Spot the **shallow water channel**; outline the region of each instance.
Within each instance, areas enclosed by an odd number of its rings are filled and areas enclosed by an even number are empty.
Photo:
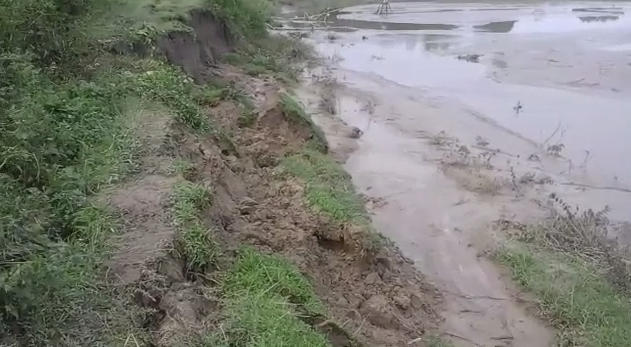
[[[444,2],[391,2],[392,13],[376,16],[376,4],[350,7],[328,20],[337,32],[319,31],[311,38],[318,51],[329,60],[330,73],[343,88],[336,92],[338,116],[346,124],[360,128],[364,134],[354,145],[344,149],[342,140],[333,143],[350,154],[345,165],[361,192],[381,202],[371,210],[376,228],[393,240],[446,296],[444,333],[457,347],[484,346],[551,347],[554,333],[516,298],[522,295],[481,252],[488,240],[493,239],[490,226],[496,219],[527,220],[542,217],[541,202],[554,192],[573,205],[596,209],[611,206],[611,219],[627,220],[631,199],[631,166],[626,162],[631,156],[631,38],[631,10],[625,3],[466,3]],[[467,147],[467,155],[491,155],[487,169],[460,168],[449,163],[455,152],[441,147],[443,135]],[[540,184],[514,183],[527,174],[551,178]],[[323,116],[318,120],[331,135],[331,119]]]

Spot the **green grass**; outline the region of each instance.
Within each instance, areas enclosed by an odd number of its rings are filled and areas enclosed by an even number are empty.
[[[364,202],[357,193],[353,185],[351,176],[337,163],[329,156],[307,146],[300,152],[284,158],[280,165],[284,171],[304,181],[306,202],[312,209],[329,217],[332,221],[343,224],[347,223],[362,228],[365,232],[362,242],[363,250],[369,252],[378,251],[383,245],[384,239],[373,228],[365,208]]]
[[[136,168],[137,142],[133,128],[134,115],[127,112],[128,99],[138,98],[159,103],[173,110],[178,120],[202,132],[212,129],[192,93],[196,87],[175,69],[156,61],[138,61],[131,67],[126,64],[105,69],[89,81],[81,80],[55,81],[30,69],[29,65],[13,66],[16,70],[12,78],[21,78],[21,95],[3,101],[12,103],[13,108],[0,116],[0,130],[4,134],[0,142],[0,197],[14,203],[1,205],[0,236],[2,242],[0,304],[3,321],[22,327],[29,333],[18,337],[23,343],[38,345],[51,340],[66,344],[95,345],[115,345],[121,336],[134,329],[135,308],[121,309],[125,300],[103,283],[98,270],[107,257],[109,237],[121,230],[115,219],[102,207],[91,203],[91,197],[110,185],[120,182]],[[205,266],[206,253],[190,255],[190,267],[196,270]],[[186,236],[187,244],[200,241],[199,228],[192,226]],[[0,323],[0,332],[9,327]]]
[[[179,228],[178,235],[176,241],[176,248],[181,256],[186,262],[187,270],[192,273],[203,273],[216,263],[218,252],[218,248],[209,230],[205,228],[202,222],[198,217],[198,213],[208,207],[211,203],[212,197],[209,191],[204,187],[188,182],[179,183],[175,188],[173,213],[176,224]]]
[[[280,81],[289,84],[296,83],[302,70],[298,63],[310,59],[314,57],[313,49],[303,42],[298,39],[277,35],[271,35],[266,37],[250,40],[248,43],[239,45],[234,52],[227,53],[221,58],[224,62],[241,67],[248,74],[253,76],[268,75],[274,76]]]
[[[0,4],[1,45],[6,49],[0,55],[0,161],[0,198],[13,203],[0,205],[0,335],[9,336],[26,345],[65,345],[116,346],[130,331],[139,338],[141,334],[136,331],[134,306],[119,309],[128,304],[116,289],[103,283],[100,269],[110,250],[107,241],[111,235],[121,231],[114,218],[101,207],[91,203],[92,197],[106,187],[121,181],[136,168],[137,142],[132,124],[134,116],[126,109],[130,99],[162,104],[175,113],[179,121],[200,132],[214,131],[200,104],[215,96],[211,93],[194,93],[200,89],[177,69],[155,60],[112,56],[89,43],[86,32],[66,33],[63,28],[73,28],[87,25],[101,8],[79,10],[79,18],[54,12],[58,7],[46,7],[46,2],[6,3]],[[20,23],[30,23],[53,36],[40,43],[38,37],[28,37],[28,31],[20,31],[20,40],[15,40]],[[199,266],[198,257],[191,265]],[[10,12],[16,19],[5,17]],[[89,65],[83,58],[90,57]]]
[[[62,336],[68,345],[79,341],[96,346],[106,344],[109,335],[116,334],[117,323],[108,328],[108,320],[120,303],[108,287],[99,281],[97,268],[106,256],[108,237],[119,230],[113,218],[101,208],[92,204],[88,198],[99,190],[124,178],[134,167],[135,142],[127,125],[127,116],[122,107],[126,98],[100,79],[90,82],[72,80],[58,83],[37,71],[26,61],[16,66],[4,60],[9,66],[9,79],[15,79],[21,94],[13,96],[3,95],[2,101],[11,104],[12,108],[0,114],[0,185],[0,197],[13,203],[1,205],[0,234],[2,253],[0,260],[0,313],[2,317],[0,332],[13,323],[29,332],[20,339],[27,344],[41,345],[51,341],[60,343]],[[124,328],[133,312],[121,314],[117,309],[117,318]]]
[[[350,175],[330,157],[312,149],[305,148],[300,153],[288,156],[282,162],[282,167],[289,173],[303,180],[306,184],[306,197],[309,205],[321,212],[325,213],[337,222],[361,225],[369,225],[369,220],[363,202],[356,192],[352,183]]]
[[[631,335],[631,301],[608,283],[594,266],[583,259],[568,253],[551,252],[534,245],[524,244],[509,244],[496,253],[497,260],[509,268],[515,281],[528,291],[534,294],[538,300],[540,309],[558,329],[558,337],[557,346],[567,347],[572,346],[611,347],[626,346]]]
[[[325,337],[298,317],[300,316],[319,315],[324,312],[323,306],[313,291],[307,279],[303,277],[293,265],[281,258],[260,253],[250,248],[243,248],[238,253],[235,265],[227,274],[223,287],[227,302],[227,328],[229,333],[230,345],[253,347],[292,347],[296,346],[315,347],[331,346]]]
[[[323,153],[328,153],[329,147],[324,132],[316,125],[300,104],[294,98],[287,94],[281,94],[280,99],[280,105],[284,115],[289,122],[292,122],[296,125],[304,127],[310,131],[311,135],[311,144],[314,148]]]

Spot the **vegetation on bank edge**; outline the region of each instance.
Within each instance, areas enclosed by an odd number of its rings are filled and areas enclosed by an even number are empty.
[[[160,35],[173,30],[187,30],[188,11],[199,8],[209,11],[245,42],[271,41],[265,32],[270,6],[268,0],[212,0],[176,2],[68,0],[21,1],[7,0],[0,3],[0,134],[0,195],[6,203],[0,206],[0,248],[0,334],[6,344],[43,345],[50,344],[104,346],[126,345],[131,339],[142,341],[141,323],[146,320],[146,312],[130,304],[125,290],[105,284],[99,270],[109,251],[108,238],[123,229],[108,211],[92,202],[90,198],[104,187],[119,182],[136,169],[137,142],[130,123],[134,120],[125,107],[129,100],[138,98],[163,104],[177,115],[178,120],[200,133],[217,134],[220,130],[213,127],[200,107],[224,96],[225,87],[198,86],[176,69],[154,58],[142,58],[113,54],[119,44],[152,46]],[[180,241],[190,271],[202,271],[212,263],[213,243],[191,211],[211,201],[195,187],[183,185],[177,189],[175,212],[182,232]],[[269,70],[280,70],[287,58],[262,45],[245,44],[242,52],[267,57],[258,61]]]
[[[288,346],[326,347],[331,345],[326,337],[298,317],[308,318],[325,312],[322,304],[314,293],[310,284],[290,263],[276,256],[265,255],[249,248],[243,248],[238,255],[235,265],[229,270],[223,285],[228,317],[227,324],[231,345],[258,346]]]
[[[311,142],[310,147],[316,149],[322,153],[327,154],[329,150],[329,146],[324,133],[313,121],[311,117],[304,109],[299,102],[289,95],[285,93],[280,95],[280,104],[284,117],[290,122],[300,127],[306,128],[310,132],[311,138]]]
[[[374,252],[380,249],[384,240],[373,228],[363,200],[356,191],[351,177],[333,158],[328,155],[329,146],[324,133],[314,122],[311,117],[300,103],[288,94],[281,94],[280,104],[284,117],[290,122],[309,131],[311,139],[298,153],[291,154],[284,158],[281,163],[282,172],[288,173],[302,180],[305,184],[305,195],[307,204],[319,213],[323,213],[336,223],[351,225],[361,228],[364,232],[362,236],[362,251],[369,252]]]
[[[627,345],[631,330],[631,271],[628,254],[607,237],[608,222],[603,212],[595,213],[589,210],[579,215],[562,203],[562,213],[554,213],[550,219],[540,224],[526,227],[515,233],[515,238],[495,252],[496,259],[510,269],[515,280],[524,288],[535,295],[542,313],[557,329],[557,347],[579,346],[604,347],[615,347]]]
[[[194,346],[230,346],[234,345],[255,346],[292,346],[325,347],[331,346],[326,337],[298,317],[306,318],[325,314],[325,308],[314,292],[308,280],[289,262],[277,256],[263,254],[249,247],[243,247],[239,251],[230,268],[218,278],[223,309],[225,318],[221,333],[210,331],[197,338],[183,337],[188,339],[188,344]],[[176,243],[176,251],[185,261],[190,275],[203,274],[216,267],[219,255],[218,244],[214,241],[212,230],[208,230],[197,216],[211,205],[211,195],[207,188],[187,181],[179,184],[174,188],[173,207],[174,218],[179,228]]]
[[[186,181],[175,186],[173,206],[173,214],[175,222],[179,229],[175,242],[176,250],[181,258],[185,260],[186,269],[189,274],[203,273],[209,270],[217,261],[218,246],[212,237],[212,231],[206,229],[203,223],[197,216],[198,212],[206,209],[211,204],[212,198],[211,194],[208,189],[202,186]]]

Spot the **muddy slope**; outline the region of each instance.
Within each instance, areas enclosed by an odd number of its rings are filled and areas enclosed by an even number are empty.
[[[445,133],[430,131],[425,121],[431,110],[415,99],[414,91],[348,71],[314,71],[325,76],[317,78],[302,94],[312,102],[311,108],[317,110],[318,100],[308,96],[317,95],[321,87],[320,80],[334,78],[340,82],[336,92],[339,115],[348,123],[361,129],[363,133],[356,150],[339,140],[332,150],[344,152],[348,158],[346,165],[360,191],[378,202],[371,210],[376,227],[393,240],[445,296],[446,304],[440,314],[444,318],[443,333],[455,346],[535,346],[546,347],[551,345],[555,333],[523,301],[524,297],[504,278],[501,270],[483,256],[484,249],[493,239],[492,231],[494,220],[537,217],[538,208],[530,199],[547,181],[521,171],[520,166],[498,172],[500,160],[491,150],[473,148],[478,144],[462,143]],[[337,123],[332,115],[320,114],[314,119],[323,125]],[[406,115],[422,114],[397,128],[397,114],[407,121]]]
[[[305,202],[305,183],[283,173],[280,164],[285,155],[300,153],[313,138],[313,130],[290,118],[279,102],[282,90],[273,78],[251,78],[228,66],[211,67],[210,59],[231,47],[221,26],[208,16],[194,15],[196,33],[186,36],[180,34],[162,39],[161,46],[170,60],[201,82],[208,76],[218,77],[244,91],[254,104],[254,120],[243,126],[243,110],[238,102],[229,98],[206,109],[209,118],[226,136],[195,136],[184,126],[170,122],[171,115],[158,113],[147,116],[139,127],[144,135],[145,149],[142,169],[134,179],[109,193],[109,203],[120,213],[127,224],[127,232],[116,241],[119,248],[110,265],[112,280],[135,290],[138,304],[153,311],[144,325],[153,332],[152,346],[169,346],[196,331],[201,333],[218,326],[222,320],[221,289],[214,285],[224,269],[230,265],[237,249],[246,244],[266,253],[282,255],[295,264],[313,284],[317,293],[328,308],[332,323],[315,320],[312,325],[327,334],[333,346],[350,346],[355,341],[368,346],[422,346],[424,338],[437,326],[436,306],[440,298],[396,248],[387,245],[368,256],[357,247],[366,232],[357,226],[337,223],[324,214],[313,210]],[[221,253],[219,263],[202,276],[190,276],[182,258],[175,250],[174,241],[177,232],[172,222],[170,192],[175,185],[187,181],[197,183],[213,191],[213,204],[200,215],[206,228],[212,231]],[[174,170],[174,163],[183,160],[191,164],[185,170]]]

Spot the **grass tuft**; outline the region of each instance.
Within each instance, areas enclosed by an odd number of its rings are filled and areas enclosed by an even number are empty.
[[[282,296],[289,299],[292,303],[300,305],[311,313],[323,313],[324,309],[307,279],[289,262],[277,256],[263,254],[250,248],[243,248],[238,253],[236,263],[227,276],[224,287],[228,292],[235,293],[242,291],[249,292],[250,295],[259,295]]]
[[[360,252],[374,253],[381,249],[385,241],[373,228],[365,208],[364,202],[354,189],[351,176],[337,163],[331,157],[316,150],[307,147],[298,153],[284,158],[281,164],[284,171],[304,181],[305,185],[305,193],[307,204],[313,209],[329,217],[333,221],[342,225],[347,224],[358,227],[363,233],[360,240],[361,248]]]
[[[319,333],[312,327],[298,317],[305,315],[314,315],[323,313],[324,309],[308,282],[293,265],[281,258],[260,253],[250,248],[244,248],[239,251],[234,267],[228,272],[224,285],[224,291],[227,298],[228,326],[230,334],[231,344],[250,347],[281,346],[291,347],[295,346],[318,347],[330,346],[325,336]]]
[[[352,183],[351,176],[338,164],[326,155],[311,149],[305,149],[298,153],[285,158],[282,163],[283,168],[289,173],[305,181],[306,185],[306,197],[309,205],[326,214],[336,221],[342,223],[349,223],[362,226],[370,224],[362,199],[358,196]]]
[[[529,246],[517,247],[502,248],[496,255],[499,261],[510,268],[514,279],[527,290],[535,294],[539,301],[540,307],[543,312],[559,330],[557,346],[584,346],[605,347],[624,346],[631,333],[631,304],[627,298],[620,294],[598,274],[597,270],[570,254],[555,254]]]
[[[319,151],[323,153],[328,153],[329,147],[324,133],[313,121],[300,104],[300,103],[288,94],[281,94],[280,105],[284,115],[288,121],[299,126],[304,127],[310,131],[311,135],[312,146]]]
[[[176,242],[176,248],[179,253],[186,261],[187,270],[191,273],[202,273],[208,270],[211,266],[215,264],[218,254],[218,248],[209,230],[205,228],[203,224],[198,217],[198,213],[211,205],[211,195],[207,189],[201,186],[188,182],[183,182],[175,187],[174,202],[174,215],[175,221],[180,230]]]

